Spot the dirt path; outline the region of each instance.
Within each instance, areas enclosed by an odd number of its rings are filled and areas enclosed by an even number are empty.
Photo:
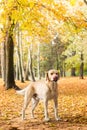
[[[15,118],[14,120],[3,122],[4,121],[0,121],[0,130],[87,130],[87,125],[85,124],[72,123],[61,121],[55,122],[57,121],[51,120],[50,122],[46,122],[39,120],[35,119],[22,121],[18,118]]]

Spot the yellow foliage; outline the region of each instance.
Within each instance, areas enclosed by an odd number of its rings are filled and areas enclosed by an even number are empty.
[[[18,0],[19,7],[20,6],[29,6],[29,0]]]
[[[35,3],[36,2],[30,1],[29,3],[29,7],[32,8],[34,7]]]
[[[79,3],[79,6],[83,6],[84,4],[83,0],[82,2],[81,0]]]
[[[3,0],[2,5],[0,8],[1,9],[3,9],[3,11],[4,12],[0,13],[0,20],[1,18],[0,24],[1,22],[4,26],[4,30],[9,27],[6,26],[9,26],[8,22],[8,18],[10,15],[11,21],[10,25],[14,20],[14,24],[16,24],[18,21],[21,29],[22,30],[28,31],[30,36],[38,36],[40,40],[41,39],[48,41],[50,41],[53,36],[53,33],[54,35],[56,31],[64,33],[64,31],[66,32],[65,28],[63,29],[64,28],[60,24],[60,28],[58,24],[55,24],[55,20],[56,21],[60,23],[62,20],[64,23],[68,23],[65,25],[69,27],[68,31],[70,31],[70,34],[79,32],[81,28],[85,28],[87,27],[87,23],[84,19],[84,17],[82,13],[82,11],[78,11],[76,8],[75,15],[71,14],[69,14],[69,10],[64,3],[60,1],[60,2],[56,3],[58,2],[54,0],[18,0]],[[71,3],[71,8],[73,8],[72,5],[73,7],[76,3],[76,0],[69,0],[67,1]],[[81,2],[79,2],[79,6],[82,6],[83,3]],[[67,20],[68,18],[72,20]],[[56,29],[59,28],[59,30]]]
[[[71,5],[74,6],[76,2],[76,0],[70,0]]]
[[[41,0],[42,2],[50,5],[53,4],[54,0]]]
[[[60,22],[60,20],[64,20],[65,18],[64,17],[66,16],[64,16],[66,13],[66,7],[61,3],[59,4],[55,4],[55,8],[52,9],[52,11],[56,17],[58,21],[59,20]]]

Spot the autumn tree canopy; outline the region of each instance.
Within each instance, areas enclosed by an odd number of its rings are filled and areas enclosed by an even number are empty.
[[[85,13],[86,6],[83,0],[77,0],[79,1],[74,0],[62,1],[63,0],[58,1],[54,0],[38,0],[40,1],[35,0],[31,1],[32,0],[7,0],[9,1],[3,0],[3,1],[1,0],[0,5],[1,10],[0,13],[0,19],[1,19],[0,23],[2,31],[6,32],[6,29],[8,29],[10,25],[8,21],[9,16],[11,19],[11,23],[14,23],[16,26],[18,22],[19,24],[19,26],[22,31],[26,31],[28,33],[25,35],[31,36],[31,38],[37,38],[39,42],[41,39],[42,43],[44,41],[49,42],[57,32],[61,34],[62,33],[66,33],[66,29],[68,29],[67,33],[69,33],[67,37],[66,37],[67,39],[72,32],[72,34],[78,33],[83,29],[87,27],[86,16],[86,11]]]
[[[50,53],[44,52],[47,54],[53,54],[56,58],[52,59],[53,62],[54,60],[54,65],[51,66],[56,66],[62,68],[61,66],[63,63],[63,68],[69,69],[71,68],[70,64],[75,67],[81,66],[80,62],[84,62],[86,67],[86,61],[87,57],[86,50],[87,27],[87,11],[86,13],[87,7],[87,2],[84,0],[68,0],[64,1],[60,0],[7,0],[0,0],[0,43],[6,42],[6,38],[8,31],[9,30],[12,35],[13,41],[14,41],[15,51],[14,59],[16,65],[17,61],[16,54],[18,55],[19,53],[18,60],[22,55],[21,61],[19,66],[21,67],[23,72],[23,66],[26,66],[26,63],[28,61],[27,57],[27,53],[30,57],[31,55],[31,60],[32,62],[27,63],[31,66],[32,65],[35,69],[37,72],[37,68],[41,69],[39,68],[41,67],[36,67],[36,62],[38,56],[38,62],[39,60],[42,65],[44,59],[45,61],[45,64],[49,64],[46,61],[51,61],[49,56],[45,56],[44,54],[39,52],[39,47],[41,47],[41,43],[52,43],[52,46],[47,45],[48,47],[52,47],[49,49],[54,52]],[[77,59],[79,59],[78,63],[73,65],[73,60],[77,61]],[[81,55],[85,56],[84,57],[83,61],[81,61]],[[20,47],[22,50],[23,54],[20,54],[21,52]],[[73,51],[75,52],[75,55],[72,55]],[[23,64],[22,60],[25,61],[24,65],[21,64]],[[72,46],[74,46],[74,51],[73,49],[72,51]],[[35,60],[32,60],[32,58],[36,58]],[[53,47],[56,48],[57,49],[53,49]],[[84,44],[84,48],[83,50],[83,46]],[[44,50],[44,48],[40,50]],[[59,40],[56,42],[54,41]]]

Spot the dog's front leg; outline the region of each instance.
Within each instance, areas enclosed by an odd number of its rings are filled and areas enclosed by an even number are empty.
[[[54,98],[54,106],[55,118],[57,121],[61,119],[58,117],[58,103],[57,98]]]
[[[45,117],[45,121],[49,121],[50,120],[48,116],[48,100],[45,99],[44,102],[44,111]]]

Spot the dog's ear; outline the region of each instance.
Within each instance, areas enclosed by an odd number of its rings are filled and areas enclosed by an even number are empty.
[[[48,71],[47,73],[46,71],[46,81],[49,81]]]

